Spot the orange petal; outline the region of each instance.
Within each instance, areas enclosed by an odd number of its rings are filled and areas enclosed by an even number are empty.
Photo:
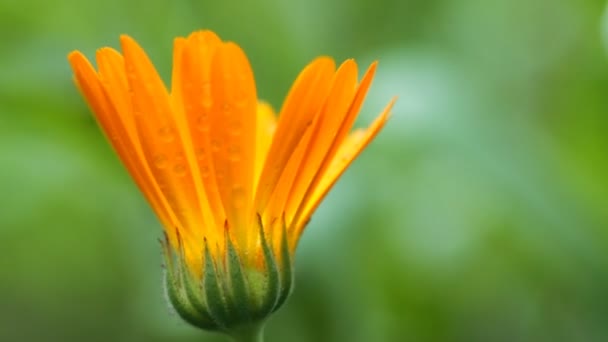
[[[182,225],[178,228],[185,244],[195,246],[202,240],[210,226],[211,219],[202,215],[201,205],[205,202],[199,196],[193,178],[190,165],[184,148],[183,135],[176,122],[172,107],[165,87],[152,64],[145,53],[135,41],[127,36],[122,36],[121,41],[130,93],[132,97],[133,112],[139,138],[145,158],[157,183]],[[206,228],[201,230],[201,224]]]
[[[356,63],[352,60],[348,60],[342,64],[335,75],[329,95],[327,96],[327,100],[319,114],[315,129],[311,131],[311,137],[310,142],[304,155],[295,180],[290,191],[288,203],[285,208],[286,218],[289,225],[306,192],[325,159],[347,114],[354,97],[357,83],[357,68]]]
[[[253,189],[257,188],[258,181],[272,141],[276,127],[276,116],[271,106],[265,102],[259,102],[257,108],[256,143],[256,151],[255,172]]]
[[[304,193],[303,197],[299,197],[297,204],[297,209],[292,207],[291,210],[294,210],[292,225],[297,225],[302,222],[301,218],[305,207],[311,196],[314,190],[318,185],[338,150],[347,136],[358,114],[374,76],[377,64],[375,62],[370,65],[356,91],[354,98],[340,124],[334,137],[329,149]]]
[[[99,79],[93,68],[83,55],[78,52],[73,52],[68,57],[74,71],[77,82],[87,101],[91,106],[100,125],[105,134],[109,139],[114,149],[134,180],[137,185],[157,214],[160,220],[166,228],[167,234],[171,243],[176,245],[176,235],[175,228],[176,218],[155,185],[145,162],[133,146],[133,139],[116,108],[128,109],[126,103],[121,102],[120,91],[113,92],[114,97],[108,94],[107,88],[114,86],[114,82],[121,83],[120,71],[114,72],[122,64],[122,58],[116,51],[109,49],[103,49],[97,54],[103,56],[97,60],[100,67]],[[120,65],[115,65],[116,60]]]
[[[182,91],[175,97],[180,97],[180,101],[183,107],[185,122],[189,129],[193,153],[197,161],[194,177],[202,183],[206,196],[210,213],[213,217],[213,225],[216,231],[218,241],[223,241],[224,234],[223,227],[225,217],[224,210],[214,175],[215,171],[211,154],[210,131],[210,115],[212,108],[213,100],[211,92],[211,62],[217,48],[221,43],[220,38],[211,31],[198,31],[193,33],[188,37],[180,60],[174,62],[180,65],[179,81],[182,85],[175,85]]]
[[[137,134],[130,100],[127,96],[128,92],[128,85],[124,68],[124,58],[116,51],[109,48],[102,48],[97,53],[97,61],[99,68],[99,76],[106,94],[116,110],[108,113],[108,119],[113,125],[119,140],[123,142],[124,151],[117,153],[121,155],[125,154],[133,166],[126,166],[132,176],[141,179],[136,182],[156,212],[168,233],[171,243],[175,244],[175,227],[179,224],[172,210],[163,195],[151,172],[142,150]]]
[[[366,130],[361,130],[351,133],[339,148],[328,169],[319,183],[312,193],[310,200],[306,202],[301,215],[299,215],[298,221],[291,225],[296,229],[290,236],[293,242],[292,246],[296,245],[298,240],[307,221],[331,188],[348,167],[367,146],[378,133],[385,124],[390,115],[390,111],[394,104],[396,99],[393,99],[382,112]]]
[[[257,96],[253,74],[247,58],[243,51],[235,43],[226,43],[219,46],[212,59],[211,70],[211,93],[213,101],[210,112],[211,155],[215,169],[215,177],[231,232],[240,239],[241,247],[245,245],[249,231],[248,225],[254,217],[250,215],[252,205],[253,181],[255,157]],[[256,235],[254,230],[251,235]]]
[[[273,140],[260,177],[255,199],[255,208],[258,213],[263,213],[289,160],[325,99],[335,67],[333,60],[326,57],[321,57],[310,63],[299,75],[291,89],[284,103]]]

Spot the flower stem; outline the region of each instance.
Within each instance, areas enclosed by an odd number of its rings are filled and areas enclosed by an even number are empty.
[[[250,325],[242,328],[238,330],[230,332],[230,335],[235,342],[263,342],[264,340],[263,336],[264,324],[253,324],[255,325]]]

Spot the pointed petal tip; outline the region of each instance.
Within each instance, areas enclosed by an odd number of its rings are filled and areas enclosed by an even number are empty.
[[[387,121],[392,115],[392,110],[398,98],[398,96],[393,96],[389,102],[385,107],[381,115],[381,117],[384,117],[384,121]]]
[[[378,61],[376,60],[377,61],[373,61],[369,66],[366,72],[366,74],[370,74],[370,78],[371,76],[373,78],[376,72],[378,65]]]
[[[334,69],[335,69],[335,61],[332,57],[326,56],[319,56],[314,59],[309,63],[307,67],[317,66],[318,67],[322,67],[320,66],[326,67],[330,67]]]
[[[81,74],[85,71],[83,70],[92,69],[94,74],[96,72],[90,62],[84,54],[77,50],[74,50],[68,54],[67,58],[70,65],[75,75]]]
[[[130,36],[126,34],[121,34],[119,37],[120,42],[122,43],[128,41],[134,41],[134,39]]]
[[[141,50],[141,48],[135,39],[134,39],[130,36],[125,34],[121,34],[123,35],[120,35],[120,44],[124,55],[126,55],[129,51],[133,51],[135,49]]]
[[[349,72],[353,72],[357,73],[357,64],[355,59],[351,58],[350,58],[341,63],[341,64],[338,69],[349,69]]]
[[[81,68],[86,65],[89,65],[90,63],[87,58],[81,51],[77,50],[74,50],[67,54],[67,59],[73,70],[75,72]]]

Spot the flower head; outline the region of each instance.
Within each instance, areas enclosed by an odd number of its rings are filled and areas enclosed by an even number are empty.
[[[387,120],[393,101],[368,128],[350,132],[376,70],[376,63],[372,64],[359,82],[356,63],[352,60],[344,61],[337,69],[332,59],[325,57],[316,58],[297,77],[277,117],[269,105],[258,100],[252,69],[246,56],[237,44],[223,41],[211,31],[198,31],[185,38],[175,38],[171,87],[167,89],[143,49],[129,36],[121,36],[122,54],[111,48],[102,48],[96,53],[97,71],[78,50],[68,55],[77,84],[114,149],[164,226],[168,292],[176,310],[186,320],[205,329],[230,330],[262,319],[281,305],[291,290],[292,264],[295,248],[309,218],[340,175],[376,135]]]

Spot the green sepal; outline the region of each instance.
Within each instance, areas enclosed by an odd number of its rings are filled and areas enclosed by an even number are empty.
[[[216,330],[216,325],[209,316],[196,307],[186,290],[189,286],[185,278],[182,258],[175,255],[170,248],[166,239],[162,244],[166,267],[165,278],[166,291],[174,309],[182,318],[189,323],[206,330]]]
[[[282,226],[281,238],[278,246],[272,244],[266,235],[261,218],[258,214],[259,243],[261,250],[251,251],[239,248],[230,237],[226,226],[224,255],[214,257],[208,242],[204,239],[201,276],[197,276],[198,272],[192,270],[186,259],[181,239],[178,235],[178,248],[172,248],[167,238],[162,244],[166,262],[166,284],[167,294],[178,314],[187,322],[197,327],[207,330],[224,332],[228,334],[237,334],[254,326],[260,326],[268,316],[282,306],[291,293],[293,285],[293,266],[284,218]],[[262,268],[256,258],[261,256],[264,258]]]
[[[226,300],[222,292],[222,287],[217,276],[216,268],[214,264],[213,259],[209,251],[209,249],[206,239],[204,245],[205,264],[203,272],[203,288],[206,300],[208,311],[213,319],[216,321],[221,329],[225,329],[226,325],[225,323],[229,317],[226,306]]]
[[[273,312],[282,306],[287,299],[291,293],[293,288],[293,281],[294,273],[293,275],[291,256],[289,251],[289,247],[287,235],[286,230],[286,224],[283,217],[282,232],[282,237],[280,249],[281,258],[282,264],[280,268],[280,282],[281,286],[280,290],[279,297],[275,306],[272,311]]]
[[[267,241],[264,231],[262,220],[260,214],[256,217],[258,218],[259,233],[265,264],[267,274],[266,277],[266,292],[259,311],[256,316],[261,316],[260,318],[266,317],[276,306],[278,299],[280,284],[279,273],[276,259],[272,250]]]
[[[228,232],[226,231],[225,236],[227,255],[227,263],[229,279],[227,279],[228,286],[231,288],[232,300],[231,300],[233,307],[231,311],[235,314],[238,315],[241,320],[249,320],[252,302],[247,290],[248,286],[245,278],[243,274],[242,264],[236,249],[230,238]]]
[[[201,280],[195,278],[185,262],[185,258],[183,248],[181,248],[180,251],[181,262],[179,264],[179,270],[181,277],[181,281],[183,285],[183,290],[190,301],[191,306],[196,310],[201,317],[203,322],[201,323],[211,327],[205,329],[216,329],[217,325],[209,313],[204,299],[202,295],[201,286]]]

